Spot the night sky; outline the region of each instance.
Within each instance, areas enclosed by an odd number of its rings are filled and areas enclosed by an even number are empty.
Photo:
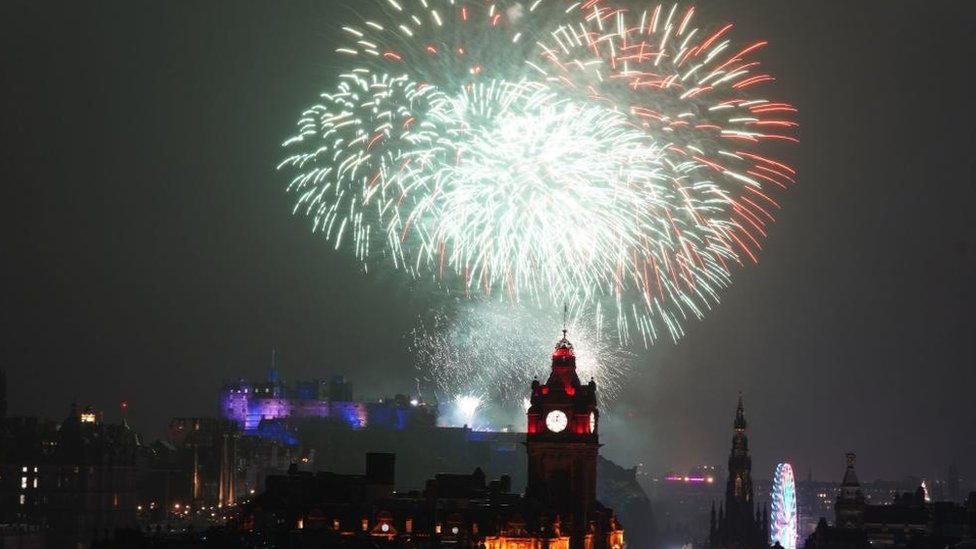
[[[359,394],[374,396],[414,390],[416,373],[405,335],[433,305],[398,273],[365,274],[349,252],[333,252],[301,217],[292,217],[285,177],[274,170],[301,109],[334,83],[334,23],[354,14],[336,2],[226,2],[97,2],[61,5],[21,1],[0,3],[0,258],[0,366],[8,370],[11,414],[64,418],[72,401],[106,410],[106,419],[118,419],[118,402],[130,402],[129,422],[149,438],[160,437],[171,416],[215,415],[217,392],[224,379],[263,376],[275,346],[286,379],[348,375]],[[785,155],[799,171],[798,186],[777,196],[783,205],[759,264],[742,269],[718,308],[702,322],[689,322],[687,338],[642,352],[632,381],[605,420],[603,453],[625,465],[643,461],[655,473],[709,463],[725,468],[737,391],[744,391],[756,477],[769,478],[777,461],[791,460],[800,476],[839,481],[846,451],[858,451],[861,478],[942,477],[953,460],[970,481],[976,476],[976,376],[972,311],[976,307],[974,103],[969,83],[976,51],[976,3],[962,2],[791,2],[773,1],[700,4],[696,21],[736,22],[736,38],[770,40],[760,59],[778,79],[770,94],[799,106],[802,144]],[[526,357],[544,368],[547,356]]]

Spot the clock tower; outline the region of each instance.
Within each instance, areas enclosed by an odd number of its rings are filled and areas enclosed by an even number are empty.
[[[558,342],[552,355],[551,371],[547,381],[543,384],[533,380],[527,427],[526,444],[528,456],[528,474],[527,495],[543,503],[558,514],[565,531],[570,533],[572,548],[583,548],[589,531],[590,522],[597,519],[596,482],[597,467],[599,416],[596,404],[596,384],[592,379],[585,385],[581,383],[577,374],[573,347],[563,329],[563,338]]]

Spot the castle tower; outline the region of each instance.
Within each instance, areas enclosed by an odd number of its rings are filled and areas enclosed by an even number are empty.
[[[865,499],[860,487],[855,469],[856,459],[856,453],[846,453],[847,465],[841,486],[841,490],[836,500],[835,509],[835,524],[838,528],[847,529],[859,529],[863,524],[863,516],[865,504]]]
[[[598,447],[598,412],[596,404],[596,383],[592,380],[584,386],[576,373],[575,354],[564,329],[562,339],[558,342],[552,355],[551,372],[545,384],[533,380],[527,427],[526,445],[528,456],[528,475],[527,496],[540,501],[558,513],[563,529],[570,534],[573,549],[584,547],[590,521],[596,519],[596,474]]]

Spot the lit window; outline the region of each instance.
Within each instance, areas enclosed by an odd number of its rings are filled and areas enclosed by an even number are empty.
[[[38,488],[38,478],[36,477],[34,478],[33,479],[33,488]]]
[[[25,496],[24,494],[20,494],[19,499],[19,504],[21,505],[25,505]]]
[[[23,466],[22,471],[23,472],[25,473],[28,472],[28,468],[27,466]]]
[[[21,488],[23,489],[27,488],[27,484],[28,480],[26,476],[25,476],[21,478]]]

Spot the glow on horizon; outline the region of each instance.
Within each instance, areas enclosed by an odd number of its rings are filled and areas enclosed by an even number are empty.
[[[714,477],[708,476],[709,477],[701,476],[687,476],[673,475],[669,475],[664,478],[665,481],[677,482],[692,483],[708,483],[710,484],[714,482]]]
[[[466,426],[473,429],[475,424],[475,414],[482,401],[480,397],[469,395],[460,395],[455,398],[455,403],[458,411],[463,419]]]

